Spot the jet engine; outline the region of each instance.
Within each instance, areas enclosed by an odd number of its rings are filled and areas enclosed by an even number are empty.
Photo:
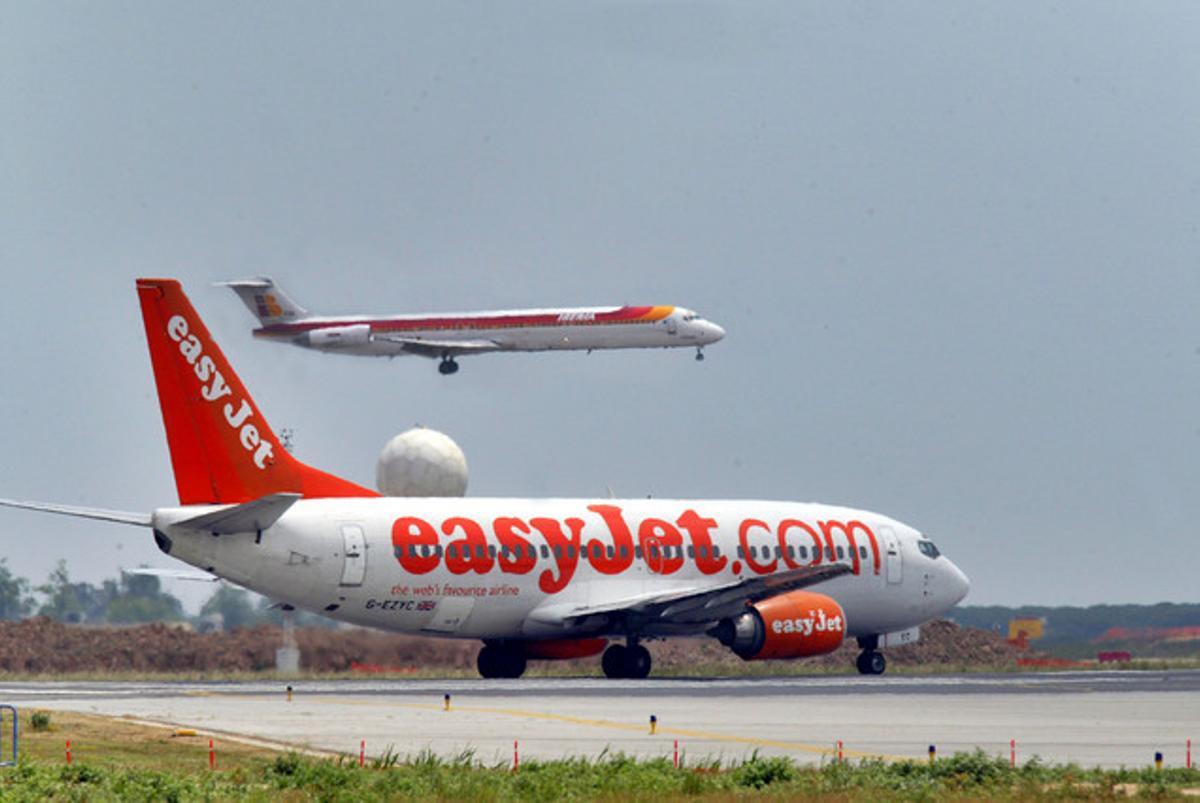
[[[333,348],[366,345],[371,339],[371,328],[369,324],[355,324],[346,326],[322,328],[310,331],[300,337],[302,344],[317,348]]]
[[[745,660],[785,659],[816,656],[834,651],[841,645],[846,631],[845,615],[840,605],[828,596],[806,591],[793,591],[755,603],[739,616],[722,621],[711,633]]]

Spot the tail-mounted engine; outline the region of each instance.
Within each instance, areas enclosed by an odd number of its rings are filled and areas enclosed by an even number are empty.
[[[300,336],[302,344],[318,348],[334,348],[366,345],[371,339],[371,328],[369,324],[355,324],[350,325],[317,329],[308,332]]]
[[[839,604],[828,596],[805,591],[794,591],[755,603],[737,617],[723,621],[710,633],[745,660],[783,659],[816,656],[834,651],[842,644],[846,628],[844,612]]]

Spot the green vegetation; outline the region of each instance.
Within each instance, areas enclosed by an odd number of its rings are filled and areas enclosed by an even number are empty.
[[[155,800],[337,801],[422,799],[465,800],[656,799],[753,797],[758,799],[887,800],[941,800],[1109,799],[1127,795],[1171,799],[1200,791],[1200,769],[1087,770],[1073,765],[1051,766],[1032,760],[1016,768],[981,752],[942,758],[935,761],[888,762],[873,760],[816,766],[800,765],[788,758],[754,755],[742,762],[684,762],[677,770],[668,759],[637,759],[618,754],[551,761],[524,760],[515,774],[507,762],[485,766],[469,751],[447,760],[425,752],[407,757],[391,751],[360,768],[356,757],[313,758],[217,739],[217,770],[209,771],[207,736],[176,736],[169,730],[126,721],[57,711],[49,730],[31,733],[23,716],[22,756],[18,767],[0,770],[0,800]],[[72,765],[65,762],[65,739],[72,740]]]
[[[81,760],[70,766],[28,760],[0,774],[0,793],[5,799],[170,800],[389,800],[406,799],[551,801],[626,798],[645,800],[667,798],[725,799],[744,796],[768,799],[905,800],[957,799],[962,800],[1104,799],[1132,795],[1162,799],[1179,798],[1200,787],[1200,770],[1086,770],[1073,766],[1048,766],[1032,761],[1014,770],[1006,762],[977,752],[940,759],[936,763],[868,761],[803,768],[787,758],[754,756],[745,761],[724,766],[713,763],[673,768],[667,759],[641,760],[619,755],[588,759],[523,762],[518,773],[506,766],[483,766],[468,752],[450,760],[423,753],[402,761],[392,754],[359,769],[355,759],[321,760],[289,754],[254,760],[231,769],[174,771],[137,766],[113,767]]]
[[[1153,605],[1098,605],[1086,607],[1062,606],[1058,607],[1042,606],[960,606],[951,611],[947,617],[959,625],[1007,633],[1008,623],[1013,618],[1042,618],[1046,620],[1045,636],[1036,642],[1037,646],[1052,646],[1065,642],[1088,642],[1099,637],[1111,628],[1139,629],[1200,626],[1200,604],[1161,603]]]

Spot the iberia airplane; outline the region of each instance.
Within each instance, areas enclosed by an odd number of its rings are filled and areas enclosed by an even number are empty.
[[[453,374],[459,369],[455,357],[499,351],[595,350],[599,349],[696,347],[696,360],[703,360],[703,347],[722,339],[725,330],[688,309],[672,306],[637,306],[541,309],[387,316],[317,316],[295,303],[271,278],[261,277],[221,283],[232,288],[262,325],[253,331],[254,336],[328,352],[368,356],[394,357],[413,354],[438,359],[441,374]]]
[[[711,635],[746,660],[799,658],[831,652],[851,637],[861,646],[857,669],[866,674],[883,673],[886,663],[880,648],[916,640],[919,624],[946,612],[967,594],[968,578],[921,533],[887,516],[843,507],[770,501],[411,498],[389,498],[300,462],[285,450],[176,281],[144,278],[136,283],[180,503],[143,514],[4,500],[5,505],[148,527],[161,551],[202,570],[289,605],[355,624],[394,631],[483,640],[477,666],[484,677],[519,677],[530,659],[557,659],[599,654],[609,678],[642,678],[650,672],[650,656],[642,641],[675,636]]]

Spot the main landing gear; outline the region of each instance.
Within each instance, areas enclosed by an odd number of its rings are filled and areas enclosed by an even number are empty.
[[[481,648],[477,658],[477,667],[480,674],[483,678],[520,678],[527,667],[527,660],[523,650],[519,647],[515,648],[497,644],[488,644]]]
[[[856,666],[860,674],[867,675],[881,675],[885,672],[887,664],[885,656],[878,649],[878,636],[861,637],[857,640],[862,650],[856,660]]]
[[[630,639],[627,645],[613,644],[606,649],[602,657],[602,667],[606,677],[613,679],[642,679],[647,677],[651,671],[652,661],[650,654],[645,647]]]
[[[439,373],[446,375],[450,375],[456,373],[459,367],[457,362],[449,355],[443,355],[442,359],[438,367]]]

